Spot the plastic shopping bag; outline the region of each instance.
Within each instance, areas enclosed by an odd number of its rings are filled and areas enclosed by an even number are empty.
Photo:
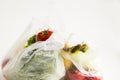
[[[63,55],[65,67],[66,69],[66,73],[65,80],[102,80],[102,73],[100,69],[100,66],[98,65],[99,63],[97,61],[98,57],[97,59],[97,53],[94,52],[95,50],[91,48],[92,47],[87,44],[88,43],[82,42],[80,43],[81,40],[77,42],[72,42],[68,41],[65,46],[61,51],[62,56]],[[73,39],[74,39],[76,38],[74,38],[70,37]],[[78,39],[76,39],[76,40],[80,40]],[[72,43],[74,44],[71,44]]]
[[[63,59],[59,51],[64,46],[64,42],[61,42],[63,41],[59,39],[60,37],[56,30],[49,25],[47,25],[47,26],[38,22],[35,22],[31,24],[19,39],[14,45],[8,54],[9,56],[6,57],[6,61],[2,68],[3,74],[6,79],[7,80],[60,80],[65,74],[65,70],[64,66]],[[41,34],[41,32],[44,37],[40,38],[39,37]],[[49,33],[51,30],[52,32],[52,34],[50,36]],[[36,37],[34,37],[34,34],[36,34]],[[29,41],[28,39],[29,37]],[[37,42],[34,42],[35,41]],[[35,43],[32,43],[33,42]]]
[[[4,76],[6,80],[102,80],[101,70],[99,70],[98,66],[96,65],[100,63],[96,63],[97,58],[96,54],[89,44],[82,41],[84,39],[81,37],[74,38],[72,37],[68,38],[68,40],[65,39],[65,32],[61,33],[63,32],[59,29],[55,29],[55,27],[57,27],[57,25],[53,25],[51,21],[47,23],[37,21],[33,21],[23,34],[17,41],[8,53],[3,63],[2,68],[3,76]],[[69,40],[73,39],[76,41],[71,41]]]

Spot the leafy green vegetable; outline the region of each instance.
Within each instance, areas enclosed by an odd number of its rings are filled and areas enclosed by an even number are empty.
[[[83,45],[79,44],[78,45],[71,47],[71,53],[75,53],[76,51],[80,51],[84,53],[88,50],[88,48],[87,44],[81,44]]]
[[[30,37],[27,42],[27,47],[31,45],[36,42],[36,35],[34,35]]]
[[[80,51],[85,52],[89,49],[88,48],[87,44],[83,44],[80,48]]]
[[[39,49],[36,49],[32,50],[31,52],[31,50],[27,52],[25,51],[23,54],[25,55],[22,55],[20,60],[18,61],[17,62],[15,66],[16,66],[15,68],[10,75],[11,80],[60,80],[61,76],[62,75],[64,70],[64,66],[63,62],[62,57],[59,53],[58,50],[54,50],[46,51]]]
[[[79,44],[75,46],[74,45],[71,49],[72,54],[73,53],[79,50],[80,50],[81,45]]]

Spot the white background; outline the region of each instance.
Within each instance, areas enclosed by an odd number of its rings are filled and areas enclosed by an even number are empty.
[[[28,26],[32,18],[36,18],[43,19],[47,17],[52,16],[60,21],[61,25],[62,25],[60,28],[67,32],[73,32],[85,37],[85,39],[92,42],[96,47],[101,56],[102,64],[103,64],[104,80],[120,80],[120,31],[120,0],[0,0],[0,64],[6,53],[10,48],[12,46],[14,42],[19,36],[22,33],[26,26]]]

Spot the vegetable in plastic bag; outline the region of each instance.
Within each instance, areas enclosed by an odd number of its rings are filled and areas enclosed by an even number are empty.
[[[37,24],[33,25],[30,31],[26,31],[23,35],[23,36],[20,41],[19,39],[17,42],[18,45],[14,44],[16,45],[10,51],[14,53],[9,53],[9,55],[12,54],[12,56],[8,56],[9,60],[3,67],[3,73],[6,79],[7,80],[41,80],[60,80],[65,74],[65,70],[62,56],[61,55],[59,52],[60,49],[63,48],[64,44],[59,38],[60,38],[57,33],[57,31],[53,30],[54,34],[53,32],[49,37],[47,35],[49,35],[48,33],[44,33],[47,34],[45,35],[43,34],[42,40],[39,40],[40,35],[40,31],[43,31],[48,29],[49,26],[47,26],[47,28],[43,27],[38,24],[36,25]],[[35,34],[39,34],[29,38],[28,36]],[[23,47],[26,43],[28,39],[28,42],[26,47]],[[41,27],[42,29],[43,30],[39,29]],[[43,37],[46,36],[49,38]],[[36,38],[36,39],[33,38],[37,37]],[[36,41],[36,42],[33,41],[37,40]],[[34,27],[35,25],[36,27]],[[38,28],[36,28],[37,26]],[[24,41],[21,41],[22,40]],[[16,49],[13,49],[14,48]]]
[[[8,79],[9,80],[29,80],[27,79],[32,80],[39,80],[37,79],[44,80],[58,80],[64,76],[64,71],[65,73],[64,66],[64,65],[61,55],[60,55],[58,50],[44,50],[45,43],[46,44],[51,44],[51,42],[49,43],[45,42],[47,43],[41,42],[43,43],[36,43],[29,47],[20,54],[18,58],[17,56],[16,58],[16,62],[14,62],[15,59],[14,59],[10,62],[8,63],[4,69],[5,75]],[[52,45],[48,45],[46,46],[50,46]],[[33,47],[36,46],[38,47]],[[13,67],[11,66],[14,65]],[[53,45],[55,45],[54,43]]]

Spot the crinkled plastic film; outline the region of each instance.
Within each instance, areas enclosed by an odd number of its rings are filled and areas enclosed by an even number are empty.
[[[65,72],[64,65],[62,57],[59,53],[59,49],[63,48],[64,47],[64,43],[62,39],[57,31],[54,27],[53,25],[55,24],[49,24],[48,25],[49,21],[44,22],[39,20],[34,20],[34,18],[30,24],[19,38],[14,44],[12,48],[9,50],[7,55],[4,60],[4,61],[8,60],[8,62],[7,64],[2,66],[2,68],[3,74],[6,79],[7,80],[18,80],[16,77],[18,76],[20,77],[21,75],[21,79],[18,79],[21,80],[23,80],[22,76],[23,78],[28,77],[30,76],[31,79],[29,79],[30,80],[40,79],[47,80],[58,80],[64,76]],[[37,57],[37,56],[44,55],[43,58],[43,60],[41,58],[41,62],[37,62],[42,64],[38,64],[40,65],[43,64],[45,65],[49,63],[49,66],[50,64],[51,63],[51,65],[52,66],[45,67],[48,69],[50,67],[50,69],[49,70],[54,69],[54,72],[50,71],[46,72],[42,74],[41,75],[47,75],[43,77],[42,78],[39,73],[39,78],[37,75],[36,78],[31,78],[31,76],[34,76],[36,75],[29,74],[26,70],[25,72],[27,72],[23,75],[19,74],[16,73],[20,73],[18,72],[22,71],[20,66],[24,66],[22,65],[20,65],[24,59],[24,58],[28,56],[28,52],[29,53],[35,49],[39,49],[37,51],[31,55],[29,55],[28,59],[29,60],[25,62],[24,65],[30,63],[28,62],[32,59],[30,59],[33,55]],[[45,30],[49,30],[48,29],[53,31],[54,32],[52,36],[46,41],[44,41],[36,42],[36,43],[32,45],[27,48],[24,48],[25,43],[26,43],[28,38],[34,34],[36,34],[41,31]],[[49,60],[48,61],[46,60],[48,59],[52,60],[50,63]],[[44,53],[41,51],[45,51],[46,54],[42,54]],[[30,66],[26,68],[32,67],[34,66]],[[32,60],[30,64],[30,65],[32,64]],[[38,65],[37,63],[34,65]],[[45,60],[44,58],[45,57],[46,57]],[[27,80],[27,78],[24,80]],[[47,62],[43,62],[45,61]],[[43,70],[45,70],[44,68]],[[36,72],[35,74],[37,74]],[[37,52],[38,51],[38,54]],[[52,63],[53,62],[53,65]],[[26,76],[25,75],[26,73]]]
[[[83,43],[84,38],[77,36],[77,38],[70,37],[70,38],[68,36],[68,41],[64,34],[67,34],[56,27],[61,27],[53,20],[35,20],[33,19],[29,26],[26,29],[14,44],[13,47],[9,50],[7,55],[3,61],[2,68],[2,72],[5,79],[1,79],[4,80],[18,80],[19,77],[19,80],[102,80],[102,77],[101,72],[97,66],[98,63],[95,61],[97,60],[96,53],[98,52],[94,52],[94,49],[90,48],[94,46],[89,46],[89,44],[88,43],[89,48],[87,52],[78,54],[72,54],[72,55],[68,53],[66,54],[63,52],[62,52],[64,49],[66,44],[70,46],[75,46],[75,45]],[[26,48],[24,48],[24,46],[26,43],[29,37],[43,30],[52,30],[53,32],[53,33],[48,40],[44,41],[41,41],[37,42]],[[65,61],[66,60],[67,60],[73,64],[77,70],[71,73],[67,68],[66,70]],[[87,70],[83,67],[86,66],[88,67]],[[98,77],[99,79],[95,78]],[[73,39],[75,40],[71,40],[71,39]],[[6,64],[3,63],[8,63]]]

